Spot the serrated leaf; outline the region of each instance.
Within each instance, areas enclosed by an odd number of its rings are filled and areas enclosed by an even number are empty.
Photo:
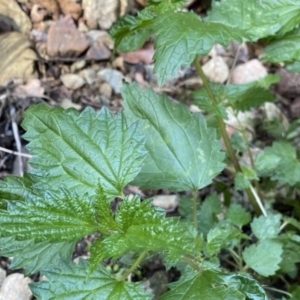
[[[95,218],[95,212],[92,201],[89,201],[86,196],[84,200],[78,196],[67,192],[55,195],[51,193],[46,193],[43,200],[35,201],[31,199],[26,199],[26,201],[14,202],[10,202],[7,210],[0,210],[0,223],[1,231],[0,235],[3,237],[15,237],[16,240],[25,241],[33,239],[37,242],[49,241],[47,242],[77,241],[86,235],[90,234],[97,231],[97,224]]]
[[[292,278],[296,278],[298,271],[298,267],[297,265],[300,261],[299,253],[300,251],[300,236],[296,235],[292,232],[288,232],[280,235],[278,239],[282,244],[283,246],[282,260],[280,264],[280,271],[287,274]]]
[[[217,215],[222,212],[220,201],[217,196],[218,195],[212,195],[208,197],[207,197],[201,206],[198,216],[199,224],[199,228],[200,232],[206,236],[210,229],[211,229],[217,225],[218,221]]]
[[[27,198],[33,199],[36,201],[41,198],[39,191],[32,189],[32,186],[35,182],[30,174],[25,173],[23,177],[7,176],[5,179],[0,181],[0,198],[1,208],[6,208],[8,201],[23,201]]]
[[[130,122],[140,122],[147,137],[145,146],[148,153],[142,165],[142,169],[133,183],[144,188],[150,188],[154,189],[167,188],[177,191],[192,190],[197,190],[206,186],[211,183],[213,178],[222,171],[225,165],[223,164],[224,154],[221,150],[221,144],[216,138],[216,134],[214,130],[207,127],[204,117],[200,114],[193,114],[183,105],[173,105],[167,97],[163,95],[159,96],[151,89],[143,90],[136,84],[126,85],[122,94],[124,99],[125,115]]]
[[[78,265],[71,262],[63,264],[59,267],[43,270],[42,275],[46,276],[48,281],[43,281],[29,285],[34,295],[39,299],[48,300],[52,299],[59,300],[91,300],[98,299],[117,300],[115,299],[134,300],[138,299],[145,300],[150,300],[151,296],[142,288],[140,284],[134,283],[130,283],[126,281],[120,281],[114,278],[107,272],[103,266],[100,266],[96,272],[87,279],[87,272],[88,266],[87,262],[80,260]]]
[[[266,239],[260,242],[259,244],[248,247],[243,251],[243,257],[247,265],[261,275],[267,277],[275,274],[276,271],[280,268],[279,265],[282,259],[281,257],[283,250],[282,245],[278,242]]]
[[[227,213],[226,218],[228,219],[234,224],[240,228],[245,225],[249,223],[251,220],[251,214],[245,210],[242,206],[236,203],[232,203],[229,208]]]
[[[164,84],[166,80],[174,77],[179,71],[182,66],[189,66],[198,55],[207,55],[216,43],[227,46],[231,40],[242,41],[242,34],[238,28],[233,28],[223,24],[209,23],[204,23],[195,13],[169,12],[160,15],[153,20],[152,29],[156,36],[154,47],[156,51],[154,57],[155,63],[154,72],[158,74],[158,82],[160,86]],[[172,24],[171,26],[166,24]]]
[[[300,42],[300,29],[297,29],[276,40],[269,45],[269,46],[265,48],[265,52],[264,59],[266,61],[277,63],[282,62],[291,62],[295,61],[299,62],[300,60],[300,50],[298,46]]]
[[[247,144],[245,140],[243,138],[239,132],[235,132],[231,137],[231,141],[232,147],[236,150],[240,152],[243,152],[247,151]]]
[[[75,246],[76,242],[71,242],[49,243],[49,241],[39,243],[35,243],[33,240],[23,241],[17,241],[11,237],[1,238],[0,239],[1,256],[10,257],[14,257],[10,265],[10,269],[25,269],[25,275],[28,276],[32,274],[36,273],[42,269],[47,267],[51,267],[60,265],[61,261],[66,260],[71,260],[72,256]]]
[[[211,87],[216,98],[219,103],[227,103],[233,108],[239,111],[247,111],[252,108],[257,107],[261,105],[266,102],[272,102],[276,100],[275,96],[269,91],[270,86],[275,83],[279,82],[280,77],[276,75],[268,75],[262,79],[252,82],[245,84],[238,85],[230,84],[225,86],[213,83],[210,83]],[[206,89],[202,89],[193,93],[195,104],[201,108],[202,102],[211,102],[211,101],[207,92]]]
[[[262,240],[267,239],[271,239],[277,237],[280,231],[281,219],[281,215],[277,214],[275,215],[269,214],[266,216],[261,216],[257,218],[254,218],[254,219],[251,224],[251,228],[253,233],[258,239]]]
[[[24,137],[30,142],[27,147],[34,156],[29,163],[36,169],[30,173],[39,177],[39,183],[34,186],[38,188],[65,188],[71,190],[75,189],[81,195],[94,192],[100,181],[104,191],[110,197],[120,196],[124,187],[139,173],[140,165],[145,155],[144,148],[144,139],[137,124],[132,124],[129,128],[122,114],[114,116],[108,109],[104,108],[96,115],[93,109],[87,108],[80,114],[74,110],[64,110],[60,108],[49,108],[44,105],[39,105],[28,108],[22,126],[27,132]]]
[[[111,258],[114,260],[131,251],[142,252],[146,250],[160,253],[167,252],[169,259],[176,261],[184,255],[195,253],[195,243],[196,233],[188,226],[179,222],[178,218],[165,218],[164,213],[151,207],[151,202],[145,201],[141,203],[139,197],[134,197],[131,201],[126,197],[123,201],[118,211],[115,220],[119,229],[112,232],[110,236],[96,241],[92,247],[91,252],[91,270],[94,270],[104,259]]]
[[[212,10],[208,12],[208,16],[204,21],[220,23],[235,28],[239,28],[247,38],[247,40],[254,41],[265,37],[274,35],[275,33],[279,34],[283,34],[291,30],[299,24],[300,18],[299,11],[300,13],[300,6],[298,0],[275,0],[253,1],[250,2],[246,0],[225,0],[221,1],[212,1]]]
[[[167,0],[156,2],[149,5],[139,13],[137,17],[135,17],[128,15],[122,18],[118,19],[112,28],[111,32],[110,32],[115,41],[115,48],[122,52],[126,52],[138,50],[140,48],[141,48],[154,32],[152,27],[153,21],[159,14],[175,10],[182,7],[187,0],[176,0],[171,2]]]
[[[236,239],[240,237],[241,233],[241,231],[230,223],[231,222],[225,221],[223,221],[218,223],[218,225],[209,231],[207,237],[207,242],[206,249],[209,255],[216,255],[223,249],[230,247],[232,242]]]
[[[170,291],[165,294],[161,297],[161,300],[172,300],[176,299],[185,300],[210,300],[214,299],[223,300],[245,300],[245,295],[234,287],[230,287],[226,281],[221,277],[226,274],[211,270],[206,270],[200,273],[194,271],[190,270],[184,272],[179,281],[169,284]]]
[[[260,176],[267,176],[271,177],[271,180],[276,180],[283,184],[287,184],[293,186],[299,182],[300,182],[300,163],[297,157],[296,149],[290,144],[286,142],[274,142],[272,147],[266,147],[263,153],[259,154],[256,160],[255,164]]]
[[[111,34],[115,41],[115,48],[122,52],[126,52],[133,51],[137,50],[143,46],[145,42],[149,39],[152,34],[152,30],[151,26],[152,24],[151,20],[144,20],[128,15],[127,14],[124,18],[120,18],[112,28]]]
[[[238,190],[242,191],[243,190],[247,189],[250,185],[250,181],[246,178],[244,174],[240,172],[237,172],[234,181],[235,189]]]

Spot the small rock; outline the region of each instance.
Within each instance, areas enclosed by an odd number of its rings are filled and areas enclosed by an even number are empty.
[[[258,59],[253,59],[243,64],[239,65],[233,70],[231,79],[231,83],[236,84],[243,84],[258,80],[268,75],[267,70]]]
[[[223,83],[228,79],[229,73],[229,68],[228,66],[222,57],[218,56],[213,56],[208,62],[203,65],[203,71],[207,77],[211,82],[219,83]]]
[[[60,106],[65,109],[74,108],[78,110],[80,110],[82,108],[81,105],[74,103],[69,99],[65,98],[64,98],[61,103]]]
[[[100,41],[97,41],[90,47],[86,54],[85,58],[88,60],[94,60],[96,61],[109,59],[111,55],[111,51]]]
[[[104,69],[100,71],[99,71],[97,75],[102,79],[108,83],[113,89],[115,93],[120,93],[123,84],[122,82],[125,78],[122,73],[116,70],[108,69]]]
[[[48,34],[47,47],[47,51],[48,55],[53,57],[57,56],[66,57],[77,57],[81,54],[88,48],[90,44],[88,39],[85,34],[81,32],[77,29],[75,24],[71,16],[67,16],[62,19],[56,22],[51,25]]]
[[[102,40],[103,37],[108,36],[108,33],[106,31],[98,30],[91,30],[86,33],[86,34],[89,39],[90,39],[91,43],[92,44],[100,40]]]
[[[295,97],[300,96],[300,74],[291,72],[288,71],[283,68],[281,68],[278,72],[278,73],[281,77],[281,81],[278,83],[277,88],[279,94],[285,97]]]
[[[96,71],[91,68],[83,70],[80,73],[80,74],[90,86],[92,84],[95,82],[97,76]]]
[[[140,49],[136,51],[132,52],[125,53],[121,54],[124,59],[125,62],[132,64],[144,63],[145,64],[150,64],[153,62],[154,48],[152,43],[146,43],[143,48]]]
[[[38,4],[34,4],[32,8],[30,13],[30,17],[33,23],[37,23],[42,22],[47,15],[47,11],[42,6]]]
[[[4,85],[12,79],[16,78],[20,78],[25,81],[30,78],[35,77],[34,70],[34,63],[37,59],[37,55],[31,48],[31,42],[25,37],[21,33],[15,32],[9,32],[4,34],[0,35],[0,85]]]
[[[18,31],[27,34],[30,30],[32,26],[31,22],[29,18],[24,11],[23,11],[15,0],[10,0],[8,1],[0,1],[0,32],[11,31]],[[7,31],[2,29],[7,28]],[[1,51],[2,53],[2,48]]]
[[[0,288],[2,284],[6,277],[6,271],[4,269],[0,268]]]
[[[32,282],[32,281],[29,277],[24,278],[24,275],[19,273],[14,273],[5,278],[0,289],[0,300],[28,300],[32,298],[32,294],[28,286],[28,284]]]
[[[54,20],[57,20],[59,16],[59,10],[60,12],[59,6],[56,0],[35,0],[35,2],[41,5],[50,13],[51,13]]]
[[[60,78],[64,86],[70,89],[75,90],[81,87],[85,84],[85,81],[83,77],[79,75],[75,74],[65,74],[60,77]]]
[[[116,20],[117,18],[117,12],[119,5],[119,0],[82,0],[82,7],[84,11],[84,17],[87,23],[88,27],[92,29],[96,29],[98,25],[103,29],[109,29]]]
[[[110,99],[112,95],[112,88],[109,84],[105,82],[106,83],[101,84],[99,88],[99,91],[100,95],[106,97],[108,99]]]
[[[299,97],[295,99],[291,105],[291,113],[293,118],[299,118],[300,116],[300,97]]]
[[[76,2],[78,2],[79,1],[69,0],[57,0],[62,11],[64,15],[70,15],[77,21],[82,14],[82,8],[80,4]]]
[[[84,60],[81,60],[77,61],[72,64],[70,69],[72,73],[73,73],[82,69],[86,66],[86,61]]]
[[[152,205],[155,206],[165,209],[167,211],[174,211],[178,205],[179,201],[179,199],[177,195],[158,195],[153,197]]]
[[[32,78],[33,79],[29,79],[27,83],[24,85],[17,86],[14,90],[14,94],[18,96],[19,98],[34,97],[42,97],[44,94],[44,88],[40,80]]]

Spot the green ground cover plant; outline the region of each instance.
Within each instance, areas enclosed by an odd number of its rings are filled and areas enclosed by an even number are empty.
[[[263,38],[269,41],[264,59],[273,62],[287,62],[295,71],[300,62],[299,48],[294,46],[299,37],[300,5],[296,0],[264,0],[258,1],[230,0],[214,1],[206,18],[202,19],[193,12],[183,12],[184,0],[153,1],[135,17],[129,15],[118,21],[112,31],[118,50],[125,52],[138,49],[150,38],[155,38],[155,72],[160,86],[176,75],[181,67],[194,65],[206,88],[195,92],[194,101],[206,114],[192,113],[182,104],[175,105],[166,95],[159,95],[151,89],[142,89],[136,83],[123,85],[124,110],[115,115],[104,107],[97,113],[89,107],[80,113],[72,109],[50,108],[42,104],[27,109],[22,125],[26,132],[24,137],[29,143],[27,148],[34,155],[30,162],[33,170],[22,177],[8,177],[0,183],[0,244],[2,256],[13,257],[11,269],[25,268],[26,276],[39,272],[47,279],[29,286],[37,299],[152,299],[153,295],[144,289],[142,283],[127,281],[128,276],[154,255],[160,255],[167,268],[176,267],[182,272],[179,280],[170,284],[169,289],[160,299],[234,300],[300,299],[300,288],[288,283],[283,290],[276,287],[279,278],[284,282],[297,277],[300,259],[299,210],[295,197],[300,185],[300,166],[298,150],[293,146],[294,126],[282,134],[280,139],[264,149],[251,166],[241,165],[238,153],[251,152],[243,131],[230,139],[226,130],[227,108],[231,107],[235,112],[245,111],[276,99],[269,87],[280,80],[276,75],[270,75],[257,82],[236,86],[231,84],[224,86],[209,83],[199,63],[199,57],[207,55],[216,43],[226,46],[232,41],[253,42]],[[166,213],[151,206],[151,199],[141,200],[139,196],[130,197],[124,194],[124,188],[130,183],[148,189],[168,189],[175,192],[186,192],[186,197],[182,199],[180,209],[183,217],[166,217]],[[225,168],[233,174],[235,187],[246,201],[245,205],[238,203],[232,194],[229,201],[221,203],[217,194],[211,194],[201,202],[197,191],[208,186]],[[76,264],[71,260],[75,244],[87,235],[95,233],[100,235],[90,249],[91,257]],[[125,271],[115,276],[101,264],[107,260],[116,261],[129,254],[132,262]],[[274,201],[266,200],[269,192],[276,196],[278,192],[291,203],[291,211],[288,216],[280,214],[273,206]],[[116,211],[111,210],[111,202],[117,197],[122,202]],[[214,121],[209,127],[206,116],[212,116]],[[225,195],[231,193],[229,188],[221,192]],[[221,137],[227,150],[222,150]]]

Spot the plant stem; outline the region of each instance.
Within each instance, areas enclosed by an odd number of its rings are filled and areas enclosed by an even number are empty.
[[[145,257],[147,255],[148,251],[147,249],[145,250],[144,250],[136,260],[132,266],[128,269],[122,277],[121,279],[122,281],[126,280],[129,275],[136,269]]]
[[[201,273],[202,271],[202,269],[190,258],[186,256],[182,259],[193,268],[199,272]]]
[[[233,164],[236,171],[237,172],[242,172],[239,162],[232,147],[229,137],[226,130],[226,126],[223,119],[220,116],[216,115],[217,120],[220,131],[222,137],[229,156]],[[218,105],[218,103],[213,93],[207,78],[202,69],[201,65],[200,65],[198,57],[196,57],[194,61],[194,64],[199,75],[207,92],[209,97],[211,100],[216,109]],[[256,201],[256,200],[251,190],[248,188],[246,191],[248,197],[254,210],[256,215],[261,215],[262,212],[260,207]]]
[[[194,226],[198,233],[198,226],[197,205],[198,207],[197,202],[198,199],[197,195],[198,197],[197,191],[194,191],[192,195],[193,201],[193,220]]]

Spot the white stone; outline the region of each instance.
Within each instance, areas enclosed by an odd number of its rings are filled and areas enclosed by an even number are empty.
[[[223,58],[219,56],[213,56],[208,62],[203,65],[203,71],[209,80],[209,81],[217,83],[223,83],[228,79],[229,73],[229,68],[227,64]]]
[[[75,90],[81,87],[86,83],[83,77],[79,75],[75,74],[64,74],[63,76],[62,74],[60,78],[64,86],[70,89]]]
[[[123,85],[123,79],[125,79],[124,75],[120,72],[116,70],[110,69],[104,69],[98,72],[98,77],[110,84],[110,85],[113,89],[115,93],[120,93]]]
[[[32,281],[29,277],[24,278],[24,275],[19,273],[14,273],[5,278],[0,289],[0,300],[29,300],[32,298],[32,294],[28,286],[28,284],[32,282]]]

